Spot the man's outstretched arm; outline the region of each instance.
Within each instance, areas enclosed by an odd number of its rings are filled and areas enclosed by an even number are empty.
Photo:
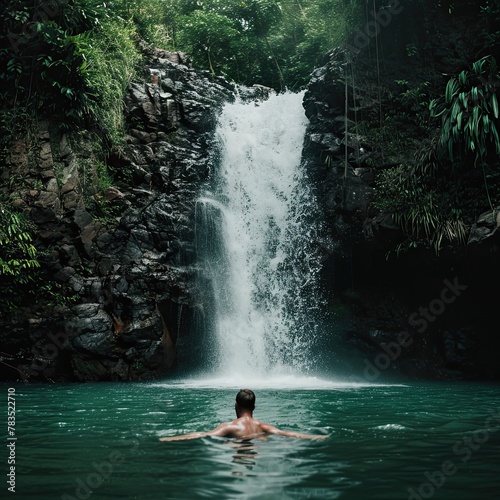
[[[232,430],[231,424],[227,423],[223,423],[216,428],[210,431],[204,432],[197,432],[181,435],[160,438],[160,441],[175,441],[188,440],[206,437],[211,436],[217,436],[222,437],[230,435]]]
[[[196,433],[192,433],[186,434],[160,438],[160,441],[173,441],[188,440],[200,438],[208,436],[208,432],[194,432]]]
[[[281,435],[283,436],[304,439],[326,439],[330,437],[330,434],[324,435],[315,435],[300,433],[292,431],[284,431],[273,426],[267,425],[263,425],[264,429],[267,434]]]

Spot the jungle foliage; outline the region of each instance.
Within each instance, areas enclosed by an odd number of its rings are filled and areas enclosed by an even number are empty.
[[[21,0],[8,0],[0,15],[1,31],[0,39],[1,125],[4,141],[17,136],[27,128],[27,121],[36,117],[47,117],[58,118],[63,128],[77,130],[85,127],[114,139],[119,133],[121,120],[123,95],[127,84],[134,72],[139,56],[132,38],[136,30],[131,21],[117,17],[110,6],[95,0],[49,1],[26,2]]]
[[[342,44],[359,20],[360,3],[353,0],[169,0],[165,4],[169,14],[167,20],[168,48],[184,51],[192,57],[195,66],[226,76],[229,80],[250,85],[256,83],[280,90],[297,89],[305,85],[312,70],[319,65],[328,51]]]
[[[500,203],[500,128],[498,94],[500,86],[500,73],[497,62],[499,33],[497,29],[500,18],[500,7],[497,2],[486,1],[479,4],[464,5],[468,2],[441,1],[438,6],[452,15],[456,10],[467,7],[467,15],[481,27],[471,57],[464,53],[462,60],[456,61],[457,71],[443,82],[435,70],[433,74],[424,68],[427,75],[432,75],[432,81],[396,81],[407,89],[392,97],[394,105],[383,115],[398,126],[384,125],[385,141],[382,136],[382,146],[392,159],[397,159],[398,164],[380,171],[375,190],[375,207],[390,214],[406,238],[396,247],[396,253],[419,246],[431,246],[438,254],[446,245],[466,244],[471,226],[481,213],[498,211]],[[404,109],[398,109],[398,103],[405,103]],[[368,130],[368,134],[373,137],[376,132]],[[391,137],[396,139],[391,146]],[[412,110],[409,117],[406,110]]]

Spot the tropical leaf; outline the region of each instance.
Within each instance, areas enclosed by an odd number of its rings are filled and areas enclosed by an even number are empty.
[[[445,92],[445,100],[447,103],[451,101],[454,95],[458,89],[459,87],[458,82],[454,79],[450,79],[450,80],[447,85]]]
[[[497,97],[495,92],[491,97],[491,103],[493,111],[494,116],[497,120],[499,117],[499,109]]]

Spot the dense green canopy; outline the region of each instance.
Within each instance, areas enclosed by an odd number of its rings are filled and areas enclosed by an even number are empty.
[[[358,2],[350,0],[202,0],[168,0],[168,10],[171,14],[168,23],[170,39],[168,43],[173,48],[185,51],[191,56],[198,67],[206,67],[235,81],[247,84],[259,83],[279,89],[299,87],[306,84],[310,72],[319,65],[328,50],[343,43],[359,9]]]
[[[136,42],[139,37],[161,48],[186,52],[197,68],[205,69],[239,83],[268,85],[279,90],[286,88],[296,89],[306,84],[309,74],[320,62],[329,49],[342,43],[356,15],[356,2],[352,0],[155,0],[114,0],[107,2],[97,0],[41,1],[8,0],[0,13],[0,75],[3,103],[1,115],[3,126],[12,134],[12,122],[25,129],[22,119],[25,112],[46,112],[64,117],[63,125],[101,129],[115,140],[121,127],[121,106],[124,91],[137,66],[139,55]]]

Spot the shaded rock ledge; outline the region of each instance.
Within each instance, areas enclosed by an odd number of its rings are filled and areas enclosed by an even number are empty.
[[[93,148],[91,136],[81,139],[59,133],[56,125],[47,121],[39,123],[34,145],[23,139],[13,144],[9,164],[2,170],[2,179],[23,179],[10,195],[15,205],[26,210],[34,224],[37,247],[45,251],[41,262],[49,280],[34,304],[30,304],[15,318],[2,318],[1,336],[4,378],[31,380],[137,380],[167,374],[175,365],[177,340],[189,343],[197,301],[191,285],[195,273],[194,214],[196,196],[210,169],[209,148],[218,111],[223,103],[234,99],[234,88],[226,80],[188,67],[184,54],[149,49],[145,70],[145,81],[132,81],[126,99],[127,143],[111,151],[107,165],[113,182],[104,187],[98,185],[102,167]]]

